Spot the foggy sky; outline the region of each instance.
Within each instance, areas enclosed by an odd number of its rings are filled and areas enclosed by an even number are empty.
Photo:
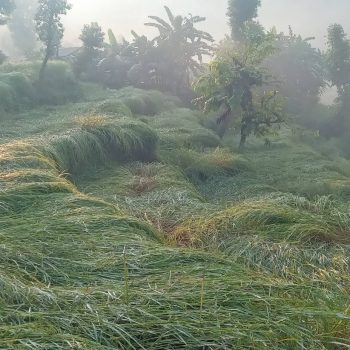
[[[112,28],[116,35],[122,35],[130,39],[130,30],[133,29],[140,33],[152,33],[153,29],[143,27],[148,15],[158,15],[165,17],[163,6],[168,5],[175,14],[186,14],[190,13],[207,17],[204,28],[213,35],[216,40],[222,39],[229,31],[226,18],[227,0],[70,0],[73,8],[65,19],[66,34],[65,39],[66,44],[74,45],[78,44],[77,38],[83,25],[97,20],[106,32],[108,28]],[[288,31],[288,25],[292,25],[294,31],[305,37],[316,36],[315,46],[323,47],[326,33],[326,29],[329,24],[338,23],[343,25],[346,32],[350,33],[350,23],[347,18],[350,11],[350,0],[263,0],[259,15],[259,20],[267,29],[275,25],[278,31]]]
[[[96,21],[102,26],[105,32],[111,27],[117,36],[124,36],[126,40],[130,38],[130,30],[134,29],[139,33],[145,33],[151,36],[155,33],[154,29],[143,26],[149,15],[158,15],[166,18],[163,6],[167,5],[173,10],[174,14],[186,15],[190,13],[208,17],[202,28],[211,33],[217,41],[222,39],[229,30],[226,16],[227,0],[68,0],[74,7],[64,18],[65,30],[65,37],[62,46],[77,46],[81,44],[78,39],[79,35],[84,24]],[[324,48],[327,26],[333,23],[339,23],[343,25],[346,32],[350,35],[350,22],[347,17],[350,12],[350,0],[262,0],[262,6],[259,13],[259,21],[268,29],[275,25],[277,30],[287,32],[288,25],[292,25],[294,32],[306,37],[315,36],[314,46]],[[11,54],[11,39],[6,29],[4,25],[0,29],[0,46],[6,53]]]

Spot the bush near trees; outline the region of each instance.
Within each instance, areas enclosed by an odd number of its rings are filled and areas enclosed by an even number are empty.
[[[63,37],[64,29],[61,19],[61,16],[66,14],[71,8],[67,0],[39,0],[38,11],[35,17],[37,35],[44,47],[44,56],[38,79],[43,80],[45,71],[49,59],[54,57],[57,53]]]

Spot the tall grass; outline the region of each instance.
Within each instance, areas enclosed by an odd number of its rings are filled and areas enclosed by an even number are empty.
[[[270,196],[245,201],[231,207],[199,217],[194,217],[177,228],[174,234],[182,241],[185,235],[186,241],[200,242],[230,239],[230,235],[245,235],[249,234],[260,235],[279,241],[336,241],[346,243],[350,242],[350,215],[346,212],[342,212],[333,207],[322,207],[325,201],[321,198],[318,202],[310,202],[303,198],[282,195],[278,196]]]
[[[187,145],[182,143],[203,131],[195,112],[173,108],[167,113],[143,118],[148,123],[120,116],[118,97],[110,96],[104,112],[93,109],[105,107],[101,101],[77,108],[91,108],[91,117],[77,119],[73,112],[68,113],[63,123],[56,124],[58,108],[43,117],[41,109],[35,117],[37,124],[45,120],[42,132],[30,130],[31,139],[24,141],[14,140],[0,144],[0,349],[148,349],[310,349],[325,350],[349,347],[349,263],[347,246],[330,243],[347,237],[349,219],[338,198],[323,197],[313,200],[280,192],[262,196],[246,191],[249,198],[233,197],[230,189],[235,182],[245,190],[250,186],[281,186],[279,167],[274,156],[280,151],[246,153],[246,159],[205,142]],[[329,179],[322,160],[293,147],[293,154],[282,154],[282,170],[295,168],[299,156],[314,161],[303,174],[307,176],[321,168],[325,171],[318,176]],[[213,185],[218,178],[221,182],[221,192],[228,192],[219,202],[202,189]],[[189,169],[200,168],[211,176],[199,183],[189,176]],[[176,246],[169,238],[173,232],[183,236],[180,243],[192,248]],[[291,188],[296,189],[295,178],[301,178],[300,172],[287,174]],[[176,115],[182,115],[184,126],[182,132],[174,126]],[[157,162],[153,161],[157,153],[159,131],[161,152]],[[332,172],[332,180],[344,180],[344,175]],[[169,144],[183,145],[176,151],[169,150]],[[66,177],[73,174],[76,186]],[[217,185],[212,192],[220,192]]]
[[[27,108],[32,106],[35,100],[35,92],[33,87],[27,78],[23,74],[15,72],[15,73],[0,74],[0,112],[7,112],[18,111],[24,108]]]
[[[195,150],[188,149],[164,150],[161,153],[161,159],[165,162],[175,165],[182,169],[186,175],[195,183],[206,181],[213,178],[221,176],[232,176],[241,172],[245,172],[251,170],[253,170],[248,161],[241,156],[230,152],[227,150],[220,148],[216,148],[216,149],[203,152],[199,152]]]
[[[0,72],[0,111],[5,112],[17,112],[25,108],[29,108],[39,104],[49,104],[53,105],[64,104],[71,101],[77,101],[82,95],[80,87],[69,67],[66,63],[60,62],[50,62],[47,67],[44,78],[39,83],[38,78],[38,74],[40,67],[40,63],[33,63],[7,64],[1,67]]]
[[[75,174],[80,173],[88,168],[108,162],[113,161],[122,161],[128,159],[150,160],[154,159],[157,142],[157,136],[146,126],[133,121],[122,120],[119,124],[108,124],[100,126],[94,126],[86,125],[79,129],[72,130],[64,135],[60,135],[49,140],[46,150],[51,158],[55,160],[60,171]]]
[[[177,98],[172,96],[167,96],[158,91],[153,91],[151,90],[147,91],[128,87],[117,91],[116,97],[124,103],[130,109],[133,114],[138,115],[142,115],[153,116],[158,114],[164,111],[173,109],[176,107],[181,105],[181,101]]]
[[[200,113],[184,108],[176,108],[174,109],[170,109],[161,113],[154,118],[149,118],[148,123],[158,131],[162,148],[167,149],[171,149],[182,148],[202,150],[208,148],[214,148],[220,146],[221,142],[218,136],[212,131],[201,125],[200,120]]]

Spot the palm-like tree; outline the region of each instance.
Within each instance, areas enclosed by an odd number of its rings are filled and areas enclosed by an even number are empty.
[[[154,40],[162,57],[163,67],[159,68],[168,76],[168,79],[173,81],[176,91],[177,92],[185,86],[189,87],[191,76],[196,75],[201,69],[201,65],[204,55],[211,55],[212,49],[211,44],[214,40],[212,36],[208,33],[200,30],[195,27],[196,24],[205,21],[204,17],[190,15],[186,17],[174,15],[169,8],[165,6],[165,10],[167,14],[168,21],[156,16],[149,16],[153,21],[144,24],[158,29],[159,34]]]

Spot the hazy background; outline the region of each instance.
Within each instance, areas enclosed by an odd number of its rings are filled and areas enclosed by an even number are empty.
[[[133,29],[140,33],[152,33],[152,28],[143,27],[148,15],[154,15],[165,16],[163,6],[168,5],[175,14],[186,14],[190,13],[207,17],[207,21],[204,24],[205,29],[211,33],[217,41],[221,39],[229,32],[226,18],[227,0],[70,0],[73,8],[64,19],[66,30],[63,46],[73,46],[80,45],[78,38],[84,24],[96,21],[106,30],[111,27],[116,35],[130,38],[130,30]],[[267,29],[275,25],[278,31],[287,31],[290,23],[295,32],[301,34],[305,37],[316,36],[315,46],[323,48],[325,40],[327,25],[334,23],[342,24],[346,32],[350,33],[350,23],[347,18],[350,11],[350,0],[263,0],[259,15],[259,20]],[[11,53],[11,40],[7,30],[4,26],[0,31],[0,46],[6,52]]]
[[[71,0],[73,8],[65,19],[66,31],[65,44],[75,45],[83,24],[95,21],[99,22],[105,29],[112,28],[116,34],[130,38],[130,30],[134,29],[138,32],[149,32],[153,30],[142,26],[148,15],[156,15],[165,16],[163,6],[168,5],[175,14],[186,14],[190,13],[207,17],[206,28],[217,40],[221,39],[228,30],[226,19],[227,0]],[[296,33],[300,33],[305,37],[316,36],[315,46],[323,47],[326,29],[329,24],[337,22],[343,25],[346,32],[350,33],[350,24],[348,17],[350,10],[350,0],[262,0],[262,5],[259,16],[261,23],[268,28],[275,25],[279,31],[287,31],[289,23]]]

